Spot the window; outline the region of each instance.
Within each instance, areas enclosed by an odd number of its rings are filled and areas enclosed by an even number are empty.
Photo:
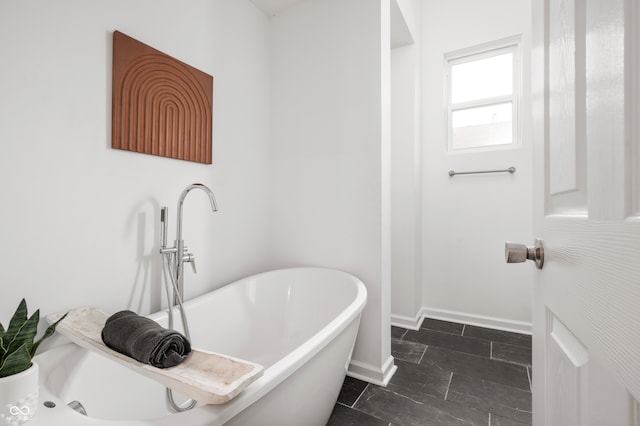
[[[519,40],[513,38],[445,55],[448,144],[449,151],[472,149],[480,149],[488,147],[512,146],[518,142],[518,103],[520,87],[519,70]]]

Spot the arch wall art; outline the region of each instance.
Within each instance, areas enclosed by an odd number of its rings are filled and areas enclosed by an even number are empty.
[[[116,30],[113,34],[113,71],[112,148],[208,164],[212,164],[212,123],[213,77],[132,38]]]

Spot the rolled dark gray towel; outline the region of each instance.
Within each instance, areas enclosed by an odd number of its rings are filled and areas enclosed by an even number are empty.
[[[118,352],[133,358],[141,362],[160,368],[172,367],[181,363],[192,352],[189,340],[177,331],[164,328],[154,321],[148,318],[140,316],[131,311],[125,310],[114,314],[107,319],[101,334],[103,342],[110,348]]]

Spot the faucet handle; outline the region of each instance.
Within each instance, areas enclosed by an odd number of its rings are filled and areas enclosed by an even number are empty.
[[[192,264],[191,265],[192,269],[194,273],[197,273],[197,271],[195,259],[195,255],[192,253],[187,251],[187,249],[185,246],[185,250],[183,256],[183,262]]]

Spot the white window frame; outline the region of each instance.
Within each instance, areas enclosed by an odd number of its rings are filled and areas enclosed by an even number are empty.
[[[522,92],[521,75],[521,36],[510,37],[444,54],[445,86],[445,100],[447,139],[447,152],[452,153],[475,152],[479,151],[512,149],[520,146],[521,141],[520,134],[520,101]],[[500,55],[513,52],[513,77],[512,81],[513,87],[512,94],[508,95],[452,104],[451,75],[452,66]],[[495,105],[507,102],[512,102],[512,141],[508,144],[498,144],[459,148],[454,148],[452,144],[453,140],[453,129],[452,116],[454,111],[485,106]]]

